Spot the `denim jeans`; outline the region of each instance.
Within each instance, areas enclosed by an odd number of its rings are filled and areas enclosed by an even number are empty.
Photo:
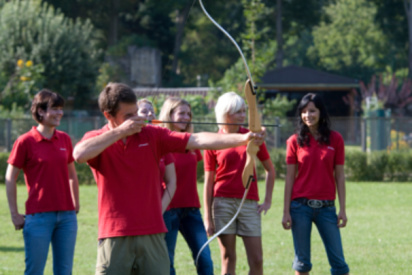
[[[72,274],[73,259],[77,230],[77,220],[75,211],[58,211],[56,212],[45,212],[27,215],[25,221],[23,232],[25,247],[25,261],[26,265],[25,274],[43,274],[47,258],[50,243],[52,244],[53,260],[53,270],[54,274]]]
[[[180,231],[192,252],[193,259],[195,260],[200,249],[207,240],[207,236],[202,218],[198,208],[176,208],[165,212],[163,216],[168,230],[165,236],[167,246],[170,260],[170,275],[175,275],[174,262],[174,255],[178,232]],[[208,245],[202,252],[198,261],[197,272],[198,274],[207,275],[213,274],[213,264],[209,247]]]
[[[345,261],[343,251],[340,233],[337,223],[336,207],[312,208],[299,202],[291,201],[290,213],[292,220],[292,231],[295,253],[295,257],[293,265],[294,269],[300,272],[309,272],[312,267],[311,261],[310,242],[312,226],[313,221],[317,227],[325,247],[330,266],[331,266],[331,274],[336,275],[345,274],[349,272],[349,268]]]

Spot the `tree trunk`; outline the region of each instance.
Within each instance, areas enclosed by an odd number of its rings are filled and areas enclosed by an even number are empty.
[[[408,65],[409,70],[408,75],[409,78],[412,79],[412,18],[412,10],[411,8],[412,4],[412,0],[409,0],[409,3],[407,3],[407,0],[403,0],[405,11],[407,16],[408,30],[409,46]]]
[[[108,45],[111,46],[115,45],[117,43],[118,33],[118,19],[119,1],[117,0],[112,0],[111,2],[111,6],[112,8],[110,12],[109,10],[110,21],[108,39]]]
[[[184,29],[186,21],[185,19],[186,19],[190,10],[192,4],[189,0],[182,10],[178,10],[177,12],[176,21],[176,31],[173,55],[172,71],[175,75],[179,73],[178,68],[178,63],[180,50],[183,38]]]
[[[276,67],[278,68],[282,68],[283,66],[283,59],[284,55],[283,50],[283,38],[282,17],[282,0],[277,0],[276,7],[276,39],[277,43],[276,62]]]

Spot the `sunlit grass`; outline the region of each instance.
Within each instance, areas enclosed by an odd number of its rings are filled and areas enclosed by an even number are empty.
[[[412,243],[410,239],[412,224],[411,216],[412,198],[412,185],[403,183],[357,183],[349,182],[347,186],[347,211],[349,222],[346,228],[341,231],[343,240],[345,256],[353,274],[412,274],[412,268],[409,262],[412,257]],[[263,234],[264,264],[265,274],[293,274],[291,267],[293,256],[293,247],[291,233],[282,229],[280,222],[282,217],[283,199],[283,180],[276,183],[271,210],[263,218]],[[94,274],[94,268],[96,260],[97,234],[97,190],[95,186],[81,186],[81,210],[78,216],[79,228],[75,254],[75,258],[73,274]],[[4,185],[0,185],[0,190],[3,194],[0,198],[1,205],[0,210],[0,274],[22,274],[24,270],[24,259],[23,240],[21,231],[15,231],[9,215]],[[329,267],[324,249],[315,227],[312,233],[312,255],[313,269],[311,274],[330,274]],[[179,234],[176,252],[176,268],[177,274],[196,274],[191,254],[183,238]],[[246,257],[241,239],[238,237],[237,262],[237,274],[247,274],[248,270]],[[220,274],[220,255],[217,241],[212,241],[211,247],[215,270],[215,274]],[[23,211],[26,191],[24,186],[18,186],[19,210]],[[50,252],[45,274],[52,274],[52,262]],[[263,197],[264,185],[261,181],[260,186],[261,197]],[[203,185],[199,184],[199,192],[201,197]]]

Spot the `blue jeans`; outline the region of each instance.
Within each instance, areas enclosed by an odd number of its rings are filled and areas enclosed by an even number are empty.
[[[31,214],[26,216],[23,232],[25,247],[25,261],[26,265],[25,274],[43,274],[47,258],[50,243],[52,244],[53,260],[53,270],[54,274],[71,274],[72,270],[75,244],[77,232],[77,220],[75,211],[59,211],[55,212],[46,212]]]
[[[294,269],[300,272],[309,272],[312,267],[311,261],[310,242],[312,226],[313,221],[317,227],[325,247],[330,266],[331,266],[331,274],[336,275],[345,274],[349,272],[349,268],[345,261],[343,251],[340,233],[337,223],[336,207],[312,208],[299,202],[291,201],[290,213],[292,220],[292,231],[295,253],[295,257],[293,265]]]
[[[202,218],[198,208],[176,208],[165,212],[163,216],[168,230],[165,236],[167,246],[170,260],[170,275],[175,275],[174,262],[174,255],[178,232],[180,231],[192,252],[193,259],[195,260],[200,249],[207,240],[207,236]],[[206,275],[213,274],[213,264],[209,247],[208,245],[202,252],[198,260],[197,273],[199,274]]]

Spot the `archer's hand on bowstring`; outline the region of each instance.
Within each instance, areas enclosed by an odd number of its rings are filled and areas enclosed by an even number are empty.
[[[125,137],[141,132],[142,129],[145,125],[146,121],[144,117],[141,117],[136,115],[128,118],[122,123],[117,127],[117,130],[122,132],[122,136]]]

